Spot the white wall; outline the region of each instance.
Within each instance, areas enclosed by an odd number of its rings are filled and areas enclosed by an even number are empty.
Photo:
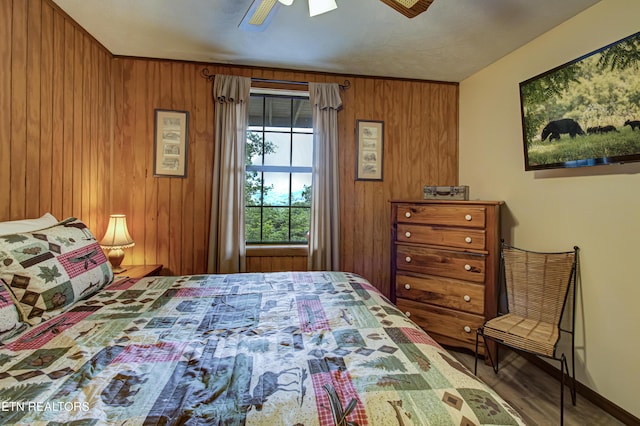
[[[524,172],[519,95],[519,82],[579,57],[640,30],[640,0],[603,0],[594,6],[463,81],[460,85],[460,184],[469,184],[471,199],[505,200],[506,205],[502,228],[505,239],[515,245],[536,250],[569,250],[574,245],[580,246],[581,282],[579,289],[577,353],[576,369],[579,381],[635,416],[640,417],[640,278],[640,163],[556,171]]]

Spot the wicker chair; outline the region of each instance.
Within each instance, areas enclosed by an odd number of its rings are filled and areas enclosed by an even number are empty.
[[[477,330],[474,373],[477,373],[478,347],[479,336],[482,336],[486,348],[487,340],[497,341],[495,361],[490,351],[486,350],[495,373],[498,373],[498,347],[502,345],[518,350],[560,361],[561,381],[561,425],[563,420],[565,372],[569,376],[569,371],[566,354],[562,352],[558,357],[557,348],[562,331],[568,333],[571,339],[571,362],[572,370],[569,383],[573,406],[576,402],[575,372],[574,357],[575,352],[574,331],[575,295],[578,254],[579,249],[576,245],[573,251],[550,253],[528,251],[506,245],[502,240],[501,249],[501,269],[506,299],[507,312],[487,321],[482,327]],[[562,318],[569,313],[571,318]]]

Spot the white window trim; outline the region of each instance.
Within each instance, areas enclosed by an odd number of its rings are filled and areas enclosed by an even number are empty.
[[[257,256],[257,257],[270,255],[271,256],[304,256],[308,255],[308,243],[272,244],[249,243],[244,242],[247,257]],[[308,90],[294,90],[254,87],[250,87],[250,94],[267,95],[275,95],[301,97],[310,97]]]

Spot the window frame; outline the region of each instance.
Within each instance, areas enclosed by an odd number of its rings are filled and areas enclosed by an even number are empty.
[[[313,166],[300,166],[264,165],[264,145],[263,143],[262,164],[258,165],[252,164],[245,164],[245,183],[248,172],[254,172],[261,173],[262,188],[264,188],[264,173],[288,173],[289,183],[288,205],[273,205],[264,203],[264,191],[260,191],[260,203],[254,206],[244,203],[245,215],[245,248],[255,255],[264,255],[264,250],[278,249],[287,252],[295,251],[298,255],[307,252],[308,241],[263,241],[264,208],[286,208],[289,212],[288,235],[291,239],[292,213],[294,209],[307,209],[310,217],[312,207],[311,204],[302,206],[293,204],[292,193],[292,181],[294,173],[302,173],[312,176]],[[256,96],[263,99],[263,111],[261,116],[266,117],[264,98],[275,98],[286,99],[292,103],[291,117],[293,117],[293,103],[296,99],[310,101],[309,92],[305,90],[288,90],[259,88],[251,87],[250,97]],[[247,208],[260,208],[260,241],[249,241],[246,236]],[[292,122],[287,131],[274,131],[264,130],[268,127],[263,120],[261,130],[250,130],[251,124],[247,128],[247,133],[254,132],[260,133],[264,144],[266,134],[273,133],[287,134],[289,138],[289,158],[291,163],[294,147],[294,135],[299,134],[313,136],[314,131],[313,127],[309,127],[311,132],[295,132]]]

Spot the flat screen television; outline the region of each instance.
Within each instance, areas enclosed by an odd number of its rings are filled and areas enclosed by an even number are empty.
[[[536,170],[590,166],[640,161],[640,31],[623,39],[520,83],[520,94],[525,170]]]

